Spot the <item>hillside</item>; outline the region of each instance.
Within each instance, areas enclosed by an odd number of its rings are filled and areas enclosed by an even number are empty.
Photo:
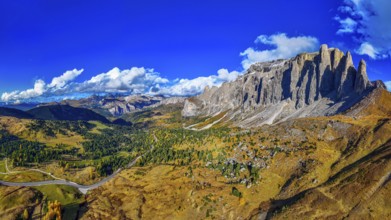
[[[67,120],[74,121],[78,120],[89,121],[100,121],[106,123],[111,122],[103,116],[91,110],[83,108],[78,108],[67,105],[50,105],[46,106],[42,106],[26,111],[37,119],[48,120]]]
[[[172,144],[172,150],[190,152],[190,162],[183,163],[180,159],[164,159],[165,154],[161,153],[145,157],[148,163],[140,162],[139,166],[125,171],[103,186],[91,192],[88,201],[88,210],[81,219],[102,219],[112,217],[136,219],[186,219],[190,218],[197,219],[290,219],[325,218],[338,219],[348,217],[355,219],[386,219],[390,217],[390,197],[391,116],[391,105],[384,105],[391,100],[391,94],[383,89],[379,89],[349,110],[346,114],[324,117],[311,117],[291,120],[274,125],[267,125],[249,130],[237,129],[214,129],[180,132],[168,129],[164,131],[153,130],[158,141],[154,146],[160,146],[169,141],[179,139]],[[372,102],[382,107],[372,114],[360,108],[361,105],[376,107],[366,104],[369,98],[375,98]],[[201,157],[199,151],[212,156]],[[361,116],[348,116],[354,111]],[[250,170],[257,170],[259,176],[254,175]]]
[[[183,129],[183,125],[193,124],[207,119],[203,118],[181,118],[177,116],[182,109],[180,105],[161,106],[131,115],[136,125],[148,122],[145,130],[114,127],[97,123],[95,127],[85,124],[66,124],[71,122],[63,121],[61,126],[53,121],[47,121],[41,126],[49,130],[58,130],[63,133],[77,132],[85,138],[77,156],[62,147],[41,148],[46,152],[57,151],[64,162],[49,160],[37,167],[48,171],[58,177],[84,183],[93,183],[111,172],[109,164],[124,166],[135,155],[143,155],[132,168],[123,170],[111,180],[100,187],[88,192],[85,205],[81,205],[80,196],[76,191],[71,191],[64,204],[71,204],[76,201],[77,207],[64,206],[67,215],[78,210],[80,219],[128,218],[133,219],[239,219],[281,219],[325,218],[340,219],[345,217],[355,219],[370,219],[389,218],[391,209],[389,200],[391,132],[391,93],[378,87],[345,112],[332,116],[309,117],[288,120],[277,124],[265,125],[255,128],[245,129],[219,124],[203,130]],[[10,181],[33,180],[42,180],[43,176],[32,173],[0,175],[0,178]],[[44,188],[37,188],[39,195],[46,193],[52,200],[62,197],[56,194],[64,193],[63,189],[48,191]],[[15,213],[21,213],[22,209],[10,209],[6,211],[11,216]],[[15,166],[11,169],[22,171],[29,168]],[[37,129],[34,122],[35,128],[27,125],[24,129]],[[39,200],[38,208],[45,200]],[[20,203],[22,207],[26,207],[26,203]]]

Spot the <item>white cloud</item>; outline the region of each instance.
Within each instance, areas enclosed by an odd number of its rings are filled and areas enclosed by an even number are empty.
[[[160,74],[156,72],[155,73],[153,69],[149,69],[134,67],[130,69],[121,70],[116,67],[106,73],[102,73],[91,78],[91,79],[77,85],[75,89],[78,92],[122,92],[143,93],[152,86],[159,84],[165,84],[169,82],[169,80],[165,78],[160,77]]]
[[[247,49],[243,52],[239,54],[244,57],[242,63],[243,69],[248,69],[253,63],[260,62],[268,61],[293,57],[300,53],[305,52],[311,52],[319,49],[319,41],[314,37],[309,36],[289,37],[284,33],[279,34],[271,35],[272,36],[261,35],[257,38],[255,42],[260,44],[273,46],[276,49],[264,50],[257,50],[251,47]]]
[[[37,80],[34,85],[34,88],[21,91],[16,91],[3,93],[1,97],[1,101],[10,102],[19,102],[20,100],[29,101],[39,101],[43,102],[52,101],[57,101],[73,97],[84,97],[94,93],[120,93],[143,94],[159,94],[173,96],[186,96],[198,94],[202,92],[206,86],[220,86],[223,82],[232,81],[239,77],[240,72],[234,71],[230,72],[226,69],[221,69],[217,71],[217,75],[212,75],[205,77],[199,77],[192,79],[178,79],[171,81],[160,76],[160,73],[156,72],[152,69],[146,69],[142,67],[134,67],[130,69],[121,70],[116,67],[107,72],[99,74],[83,82],[74,82],[75,78],[83,72],[83,69],[79,70],[76,69],[68,71],[61,75],[52,79],[50,84],[46,84],[43,80]]]
[[[6,92],[1,95],[1,100],[6,102],[13,101],[19,102],[22,100],[29,100],[43,96],[47,96],[54,95],[66,90],[68,92],[65,87],[69,86],[69,82],[73,81],[73,80],[83,72],[83,69],[79,70],[76,69],[67,71],[60,76],[53,78],[50,84],[46,84],[43,80],[39,79],[35,81],[33,88],[22,91],[18,91]]]
[[[340,23],[341,27],[337,32],[338,33],[352,34],[354,39],[358,39],[359,43],[357,51],[363,51],[362,54],[366,54],[372,58],[375,59],[387,58],[391,56],[391,28],[390,24],[391,18],[391,0],[345,0],[343,5],[338,9],[341,14],[336,17],[345,17],[345,19],[335,19]],[[353,19],[356,24],[354,26],[352,21],[346,22],[346,19]],[[374,53],[364,53],[366,50],[367,52],[372,48]],[[349,26],[349,29],[344,27]],[[369,44],[371,48],[368,47]]]
[[[338,16],[334,18],[340,23],[340,28],[337,32],[337,34],[342,35],[342,34],[353,33],[356,28],[357,24],[357,22],[349,17],[342,19]]]
[[[154,92],[159,94],[175,96],[188,96],[197,94],[202,93],[206,86],[212,87],[213,86],[219,86],[223,83],[233,81],[242,73],[235,71],[230,72],[226,69],[221,69],[217,71],[217,75],[211,75],[207,77],[199,77],[192,79],[181,79],[177,81],[172,85],[166,87],[160,88]]]
[[[6,92],[2,94],[1,99],[1,100],[6,101],[16,101],[21,100],[34,98],[43,95],[46,90],[45,85],[46,85],[44,81],[42,80],[36,80],[34,84],[34,88],[25,90],[23,91],[15,91],[8,93]]]
[[[108,93],[112,92],[117,93],[125,92],[132,93],[143,93],[151,87],[155,86],[159,86],[159,84],[167,84],[170,80],[160,77],[160,74],[151,69],[134,67],[130,69],[121,70],[118,68],[114,68],[108,72],[99,74],[86,81],[80,83],[74,82],[75,78],[83,72],[83,69],[79,70],[76,69],[67,71],[60,76],[53,78],[50,84],[46,84],[43,80],[37,80],[34,85],[34,88],[21,91],[6,92],[1,95],[1,100],[6,102],[22,100],[40,100],[47,101],[63,99],[70,95],[98,93]]]
[[[356,54],[357,53],[361,55],[367,55],[373,59],[376,59],[378,57],[378,53],[379,53],[370,43],[366,42],[363,42],[360,47],[356,50]]]
[[[385,84],[387,88],[387,90],[391,92],[391,81],[387,81],[386,83],[385,81]]]
[[[66,71],[64,74],[58,77],[54,77],[52,80],[52,82],[47,86],[50,88],[54,88],[59,89],[64,87],[68,82],[73,80],[83,72],[85,70],[81,69],[81,70],[74,69],[72,70]]]
[[[218,77],[217,78],[222,81],[226,81],[230,82],[235,80],[241,73],[240,73],[236,71],[229,72],[228,70],[223,68],[224,69],[220,69],[216,72],[218,73]]]

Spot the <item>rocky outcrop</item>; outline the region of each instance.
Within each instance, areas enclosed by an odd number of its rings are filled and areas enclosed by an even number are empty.
[[[318,53],[302,53],[291,59],[285,60],[277,60],[269,62],[257,63],[251,66],[246,73],[233,82],[225,83],[220,87],[206,88],[204,92],[198,96],[187,99],[182,112],[183,116],[192,116],[203,115],[210,116],[222,112],[228,112],[227,117],[238,122],[237,125],[248,126],[273,123],[290,118],[334,114],[344,110],[355,103],[366,93],[375,87],[368,79],[366,71],[366,65],[364,61],[360,61],[358,69],[354,68],[351,52],[344,53],[335,48],[328,49],[327,45],[322,45]]]
[[[367,76],[366,69],[366,64],[364,60],[361,60],[359,64],[358,70],[355,81],[354,86],[354,91],[357,93],[361,93],[366,90],[366,88],[370,86],[370,83]]]
[[[147,106],[150,106],[157,103],[161,102],[164,98],[164,97],[157,96],[157,97],[152,96],[136,95],[131,95],[125,97],[107,98],[100,100],[100,104],[104,109],[108,109],[109,112],[114,116],[120,116],[127,113],[132,112],[136,110],[141,109]]]

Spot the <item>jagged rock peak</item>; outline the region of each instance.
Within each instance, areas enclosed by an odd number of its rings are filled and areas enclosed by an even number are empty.
[[[355,92],[360,93],[361,93],[367,89],[370,85],[371,84],[368,78],[366,70],[366,63],[364,60],[360,60],[358,68],[358,70],[355,81],[355,89],[354,87]]]
[[[326,44],[322,44],[320,48],[320,51],[324,50],[325,51],[329,50],[328,49],[328,45]]]
[[[347,51],[346,56],[346,64],[344,65],[349,66],[353,66],[353,61],[352,56],[350,52],[351,51]]]
[[[328,45],[326,44],[322,44],[320,48],[320,52],[318,52],[322,55],[324,53],[328,53],[329,52]]]
[[[341,60],[344,56],[344,53],[337,48],[336,48],[332,51],[331,55],[332,65],[332,69],[334,70],[338,67]]]

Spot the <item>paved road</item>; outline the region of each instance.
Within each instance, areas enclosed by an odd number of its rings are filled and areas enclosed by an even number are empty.
[[[74,182],[69,181],[60,179],[54,180],[43,181],[33,182],[11,182],[1,181],[0,179],[0,184],[3,185],[9,186],[26,187],[30,187],[48,185],[54,184],[59,185],[66,185],[71,186],[77,188],[84,194],[85,194],[90,190],[94,189],[102,185],[110,180],[116,176],[122,169],[121,168],[119,169],[109,176],[94,184],[90,185],[81,185]],[[133,166],[141,156],[139,156],[126,166],[129,168]]]

